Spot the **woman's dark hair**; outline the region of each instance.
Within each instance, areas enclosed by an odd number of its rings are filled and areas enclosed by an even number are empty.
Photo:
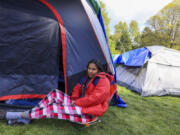
[[[87,65],[87,68],[90,66],[88,65],[92,63],[95,64],[98,69],[99,72],[104,72],[103,66],[102,66],[101,62],[95,59],[93,59],[89,61]]]

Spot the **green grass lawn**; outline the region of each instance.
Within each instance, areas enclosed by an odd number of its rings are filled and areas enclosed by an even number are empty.
[[[160,97],[142,97],[135,93],[130,91],[123,87],[118,87],[118,90],[121,97],[127,104],[129,106],[126,108],[110,107],[103,117],[101,118],[102,122],[91,126],[87,128],[82,128],[82,126],[67,121],[51,119],[39,120],[34,120],[31,125],[19,126],[7,126],[4,120],[0,122],[0,135],[180,135],[180,97],[172,97],[168,96]]]

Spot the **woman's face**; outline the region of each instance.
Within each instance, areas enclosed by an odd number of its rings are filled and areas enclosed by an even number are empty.
[[[92,78],[99,72],[97,67],[94,63],[90,63],[88,67],[88,77],[91,78]]]

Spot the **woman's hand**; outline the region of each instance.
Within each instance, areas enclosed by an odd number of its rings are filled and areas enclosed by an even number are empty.
[[[75,104],[75,100],[72,100],[72,103],[70,104],[75,105],[74,102]]]

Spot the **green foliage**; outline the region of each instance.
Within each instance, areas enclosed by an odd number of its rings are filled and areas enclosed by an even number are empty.
[[[110,36],[111,39],[117,43],[119,41],[122,34],[121,32],[117,32]]]
[[[110,38],[109,41],[110,50],[112,54],[121,54],[121,51],[120,50],[116,50],[115,48],[116,46],[116,42]]]
[[[132,20],[129,27],[130,38],[131,40],[133,50],[134,49],[139,47],[140,45],[140,34],[137,21],[133,20]]]
[[[107,13],[105,4],[101,1],[100,0],[100,5],[103,19],[104,23],[107,36],[107,39],[109,39],[110,34],[110,30],[109,26],[110,22],[110,18],[108,17],[108,13]]]
[[[145,46],[157,45],[161,45],[167,47],[175,49],[180,50],[180,0],[173,0],[171,3],[166,6],[158,13],[150,18],[147,22],[148,26],[144,29],[142,33],[139,32],[138,24],[136,20],[132,20],[129,25],[129,26],[124,22],[120,21],[114,28],[115,28],[115,33],[112,35],[110,35],[110,31],[109,26],[110,20],[108,16],[108,14],[105,8],[105,4],[101,1],[100,2],[101,7],[106,30],[108,37],[110,48],[112,54],[117,54],[123,53],[127,51]]]
[[[175,0],[169,4],[162,9],[161,8],[160,12],[150,18],[147,22],[148,26],[144,28],[143,32],[141,33],[139,32],[138,23],[134,20],[131,21],[129,26],[128,28],[127,24],[120,21],[114,28],[115,28],[115,32],[112,36],[111,34],[111,39],[116,42],[115,49],[116,50],[118,50],[123,53],[123,52],[128,51],[132,49],[134,49],[145,46],[157,45],[161,45],[167,47],[175,49],[180,50],[180,0]]]
[[[120,38],[120,42],[118,42],[119,44],[118,43],[116,47],[118,48],[116,49],[119,49],[119,46],[125,47],[123,48],[125,49],[124,52],[128,51],[132,49],[132,46],[129,33],[127,32],[122,33],[122,36]]]
[[[165,36],[165,35],[157,31],[155,31],[153,32],[149,27],[145,27],[145,28],[142,34],[141,35],[141,42],[140,40],[141,47],[145,46],[158,45],[162,45],[167,47],[168,41],[169,43],[168,39],[168,35]]]
[[[107,13],[105,4],[101,1],[100,0],[100,5],[102,13],[103,20],[105,25],[105,29],[106,31],[107,37],[109,44],[110,50],[112,54],[120,54],[120,51],[115,49],[115,42],[112,38],[111,36],[110,38],[110,30],[109,26],[110,22],[110,18],[108,17],[108,13]],[[119,35],[116,35],[118,41],[119,38]]]
[[[130,36],[128,25],[124,22],[121,22],[120,20],[119,24],[115,25],[115,35],[114,33],[111,37],[112,41],[113,39],[116,43],[115,50],[118,50],[123,53],[132,49],[132,46]]]
[[[100,118],[102,122],[91,126],[87,128],[83,128],[83,126],[77,124],[62,120],[52,119],[34,120],[31,125],[19,126],[7,126],[5,121],[1,121],[0,124],[1,129],[0,131],[0,135],[180,135],[180,108],[179,110],[180,103],[180,97],[171,97],[167,96],[161,97],[142,97],[135,93],[123,87],[118,87],[118,91],[122,99],[127,103],[128,107],[124,108],[114,107],[110,106],[108,110],[104,115],[104,116]]]
[[[174,1],[166,6],[158,13],[152,17],[148,20],[149,27],[151,30],[151,32],[147,34],[147,32],[148,31],[144,30],[146,34],[142,33],[145,34],[141,36],[143,41],[141,41],[141,45],[142,45],[148,41],[148,45],[149,44],[153,45],[155,43],[159,45],[163,45],[167,47],[174,48],[180,48],[176,46],[180,46],[180,0],[174,0]]]
[[[110,50],[112,54],[119,54],[122,52],[119,50],[114,49],[116,48],[116,43],[119,39],[121,35],[121,33],[118,33],[113,36],[114,37],[110,36],[110,30],[109,26],[110,22],[110,18],[108,17],[108,13],[107,13],[105,4],[101,1],[100,0],[100,5],[102,13],[103,20],[105,25],[106,32],[109,44]]]

